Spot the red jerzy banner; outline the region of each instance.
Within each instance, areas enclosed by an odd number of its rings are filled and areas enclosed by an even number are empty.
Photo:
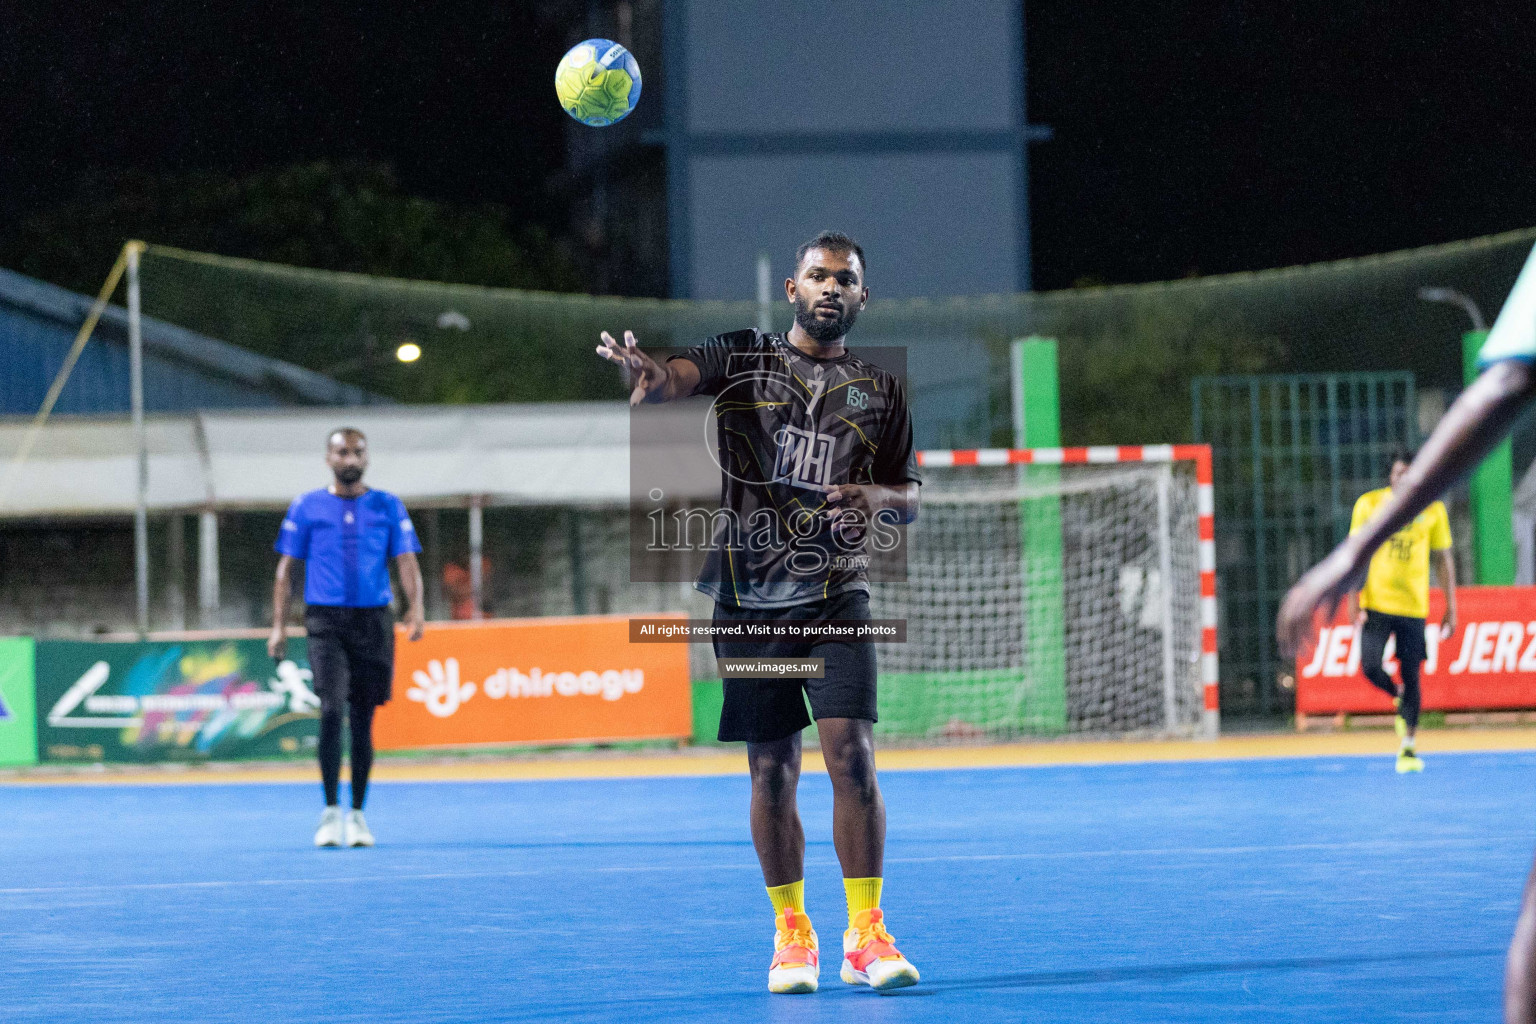
[[[1458,587],[1458,624],[1453,634],[1443,639],[1439,634],[1445,599],[1439,590],[1431,591],[1430,614],[1426,624],[1427,659],[1422,668],[1423,709],[1441,711],[1536,708],[1536,587]],[[1350,713],[1392,713],[1392,700],[1367,682],[1359,669],[1360,651],[1358,632],[1341,607],[1333,624],[1317,629],[1314,647],[1303,652],[1296,665],[1296,711],[1301,714]],[[1388,641],[1384,668],[1396,678],[1395,639]]]

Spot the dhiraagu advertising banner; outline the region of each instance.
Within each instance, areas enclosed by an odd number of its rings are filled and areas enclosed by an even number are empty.
[[[37,756],[40,760],[141,761],[194,761],[282,756],[315,749],[319,702],[312,690],[304,639],[290,639],[288,660],[275,664],[267,654],[264,640],[243,638],[160,642],[97,642],[39,641],[36,645]]]
[[[0,765],[10,766],[34,764],[37,759],[37,737],[35,719],[34,665],[34,641],[30,638],[0,638]]]
[[[693,731],[687,643],[630,643],[628,614],[580,617],[428,624],[421,640],[413,643],[397,637],[393,701],[379,708],[374,734],[380,750],[686,738]]]

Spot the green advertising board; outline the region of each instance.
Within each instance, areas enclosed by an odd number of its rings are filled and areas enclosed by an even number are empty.
[[[34,671],[34,641],[30,638],[0,638],[0,766],[32,765],[37,759],[37,740],[35,716]]]
[[[177,642],[99,642],[39,641],[36,645],[36,754],[42,761],[194,761],[279,757],[314,750],[318,730],[318,701],[312,690],[304,640],[289,640],[289,660],[275,665],[260,639],[220,639]]]

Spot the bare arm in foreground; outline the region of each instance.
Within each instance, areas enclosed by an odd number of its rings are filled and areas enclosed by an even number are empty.
[[[1345,539],[1291,588],[1280,608],[1277,624],[1277,638],[1284,656],[1293,657],[1310,634],[1315,612],[1331,613],[1341,599],[1362,585],[1372,556],[1381,543],[1414,518],[1480,462],[1501,441],[1536,390],[1536,374],[1531,366],[1517,360],[1504,360],[1489,367],[1452,405],[1405,475],[1400,485],[1365,528]]]
[[[1360,587],[1375,549],[1479,463],[1503,438],[1536,390],[1536,372],[1525,362],[1507,358],[1490,366],[1450,408],[1376,519],[1348,538],[1292,587],[1281,607],[1277,623],[1277,636],[1287,657],[1294,656],[1310,633],[1316,611],[1331,613],[1342,596]],[[1505,970],[1504,1021],[1508,1024],[1536,1024],[1536,870],[1535,866],[1525,885],[1519,917],[1508,952]],[[1451,566],[1447,558],[1442,579],[1450,603],[1453,599]],[[1447,604],[1448,624],[1454,624],[1454,603]]]

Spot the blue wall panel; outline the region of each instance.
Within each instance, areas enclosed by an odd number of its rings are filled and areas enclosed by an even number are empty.
[[[866,245],[872,300],[1009,293],[1030,288],[1028,169],[1023,6],[1019,0],[850,0],[830,6],[817,0],[781,0],[772,4],[723,4],[709,0],[665,0],[669,285],[675,297],[736,300],[754,296],[758,253],[770,256],[775,300],[797,244],[824,228],[846,230]],[[978,339],[929,331],[921,337],[880,336],[879,344],[908,345],[911,394],[919,445],[964,447],[995,442],[987,431],[995,368]]]
[[[852,0],[831,6],[819,0],[778,0],[771,4],[720,4],[711,0],[676,0],[686,4],[688,128],[693,133],[853,132],[857,133],[1012,129],[1017,121],[1014,89],[1023,62],[1016,0]]]
[[[669,76],[666,85],[671,292],[678,297],[744,300],[755,293],[755,256],[765,250],[775,258],[774,277],[782,277],[795,244],[822,228],[841,228],[869,243],[872,260],[871,288],[884,297],[938,297],[1015,291],[1029,286],[1029,246],[1023,21],[1020,0],[853,0],[830,7],[815,0],[723,5],[708,0],[669,0],[665,38]]]
[[[0,415],[30,415],[39,409],[75,338],[75,329],[14,309],[0,307]],[[207,408],[260,408],[284,404],[269,393],[226,381],[147,352],[145,358],[145,405],[148,412],[168,412]],[[126,345],[105,337],[92,337],[54,408],[57,413],[125,413],[129,411],[129,358]]]
[[[692,296],[699,299],[738,299],[751,296],[759,250],[769,253],[775,286],[791,273],[794,247],[820,230],[832,227],[852,234],[865,247],[869,263],[867,280],[873,299],[1014,292],[1021,256],[1016,217],[1014,160],[1012,153],[908,153],[699,157],[691,170]]]

